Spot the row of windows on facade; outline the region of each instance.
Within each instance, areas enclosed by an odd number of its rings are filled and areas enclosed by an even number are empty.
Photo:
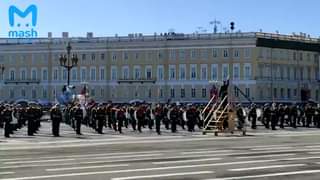
[[[301,79],[301,80],[305,79],[310,80],[318,80],[319,78],[319,69],[318,67],[302,66],[298,67],[286,66],[280,66],[282,65],[277,66],[273,66],[272,70],[270,65],[266,65],[264,66],[258,66],[258,69],[260,77],[263,78],[271,77],[276,78],[282,80],[286,79],[289,80],[297,80]]]
[[[245,50],[237,49],[216,49],[208,50],[210,49],[192,50],[187,50],[183,49],[177,50],[169,50],[169,60],[176,60],[177,58],[184,61],[187,57],[188,52],[189,54],[189,59],[197,59],[199,58],[204,59],[208,59],[211,52],[211,57],[215,58],[220,57],[225,57],[225,58],[229,57],[231,52],[233,52],[233,57],[240,57],[243,52],[243,57],[249,58],[251,54],[251,49],[247,48]],[[133,52],[133,53],[126,52],[122,52],[111,52],[111,57],[112,61],[117,61],[121,56],[123,60],[134,59],[139,59],[143,58],[152,59],[161,59],[165,58],[165,52],[163,51],[151,52],[153,51],[147,51],[144,53]],[[105,53],[93,53],[91,54],[79,54],[78,56],[84,61],[91,59],[93,61],[97,60],[97,57],[100,57],[100,60],[105,60],[106,58]],[[32,64],[38,64],[41,60],[44,64],[48,64],[48,54],[37,55],[31,54]],[[28,55],[12,55],[7,57],[10,64],[16,64],[18,60],[23,63],[23,62],[27,62]],[[60,54],[55,54],[52,58],[54,59],[55,63],[59,63]],[[5,59],[5,56],[0,56],[0,62],[3,63]]]
[[[37,91],[38,90],[32,89],[31,92],[31,98],[34,99],[40,98],[47,99],[48,97],[48,91],[45,87],[43,90],[42,88],[42,92],[41,96],[38,96]],[[176,93],[176,89],[172,88],[171,90],[170,88],[170,98],[178,98],[178,97]],[[22,88],[20,91],[20,97],[24,98],[28,97],[26,89]],[[11,99],[16,98],[16,92],[14,89],[10,89],[9,92],[9,96]],[[196,94],[197,89],[193,88],[192,88],[190,92],[191,98],[197,98],[197,92]],[[201,91],[201,96],[202,98],[206,98],[208,94],[207,95],[208,92],[206,88],[202,88]],[[180,98],[186,98],[186,91],[183,87],[181,90],[180,88]],[[160,98],[164,98],[164,94],[163,89],[159,89],[157,96]],[[89,92],[89,93],[91,97],[95,97],[96,95],[96,91],[95,89],[91,89]],[[100,97],[104,97],[105,96],[105,92],[104,89],[100,89]],[[148,97],[151,98],[153,97],[151,88],[148,91]],[[56,90],[53,90],[52,93],[53,97],[56,97]],[[250,94],[250,89],[248,88],[246,88],[246,93],[248,93],[248,97]],[[136,98],[140,96],[139,92],[136,91],[135,94]]]
[[[92,81],[99,80],[106,80],[106,72],[104,67],[99,67],[98,78],[97,77],[97,68],[90,68],[87,74],[87,68],[81,67],[80,70],[80,78],[82,82],[88,79]],[[187,66],[184,64],[179,64],[178,67],[178,75],[177,72],[177,65],[169,65],[168,78],[170,80],[177,80],[175,79],[183,80],[187,80]],[[196,79],[207,80],[208,78],[208,65],[204,64],[200,64],[200,78],[198,78],[198,65],[194,64],[191,64],[189,70],[190,80],[198,80]],[[233,64],[233,79],[243,79],[247,80],[251,79],[251,64],[247,63],[243,65],[243,78],[240,78],[240,64]],[[118,69],[116,66],[112,66],[110,72],[111,80],[123,79],[126,80],[130,79],[130,70],[129,66],[123,66],[121,69],[121,76],[122,77],[118,78]],[[67,71],[64,67],[59,72],[59,68],[53,68],[52,75],[52,80],[67,80]],[[27,76],[27,70],[23,67],[20,71],[20,79],[16,77],[16,71],[13,69],[10,70],[9,79],[12,80],[25,80],[29,79]],[[138,80],[143,79],[142,70],[141,66],[133,66],[132,79]],[[228,78],[230,73],[230,69],[229,64],[221,64],[221,77],[224,79]],[[210,79],[217,80],[218,76],[219,64],[211,64],[211,70]],[[164,74],[165,70],[163,65],[159,65],[157,68],[157,80],[164,80]],[[152,66],[146,66],[144,74],[144,79],[152,79],[153,77]],[[48,80],[48,68],[42,68],[41,75],[41,80],[46,81]],[[78,80],[78,68],[71,69],[71,80]],[[37,80],[37,69],[33,68],[31,71],[31,80]],[[58,78],[60,73],[62,78]]]
[[[313,63],[318,63],[319,59],[319,55],[318,53],[308,52],[304,52],[292,50],[277,49],[265,48],[261,48],[259,52],[259,57],[262,58],[273,59],[288,60],[292,60],[296,61],[297,60],[301,61],[305,60],[309,61],[313,60],[315,62]]]
[[[273,88],[273,92],[269,91],[269,92],[265,90],[260,90],[259,95],[261,99],[266,99],[264,98],[270,99],[272,95],[274,99],[275,98],[278,99],[278,98],[283,99],[287,99],[289,100],[293,98],[297,98],[299,96],[298,93],[298,89],[284,88]],[[319,90],[315,90],[315,100],[318,101],[319,99]],[[265,95],[264,91],[265,93],[266,91],[266,97]],[[271,94],[272,93],[274,94]]]

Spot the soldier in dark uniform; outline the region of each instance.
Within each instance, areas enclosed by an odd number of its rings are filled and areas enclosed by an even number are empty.
[[[271,109],[268,104],[265,104],[263,110],[263,123],[268,130],[270,128],[271,114]]]
[[[197,115],[195,106],[191,106],[187,111],[186,114],[187,120],[187,124],[188,130],[189,132],[193,132],[195,131],[194,129],[196,122],[196,117]]]
[[[278,108],[277,115],[279,116],[277,116],[280,123],[279,126],[281,129],[284,129],[285,115],[285,110],[283,105],[281,103]]]
[[[52,132],[53,136],[57,137],[61,136],[59,134],[60,122],[62,122],[62,113],[60,109],[59,105],[55,105],[51,110],[50,115],[52,123]]]
[[[105,108],[101,105],[97,108],[96,112],[97,126],[97,131],[99,134],[103,134],[103,125],[105,124],[106,114]]]
[[[163,109],[163,122],[165,126],[165,127],[168,131],[170,128],[169,129],[169,124],[168,113],[169,109],[166,105]]]
[[[306,106],[306,112],[305,110],[306,118],[306,127],[308,127],[309,128],[312,122],[312,118],[314,113],[313,110],[312,106],[309,104]]]
[[[132,127],[135,132],[136,130],[136,120],[134,114],[135,114],[135,110],[134,107],[130,107],[129,109],[129,113],[131,122],[130,122]]]
[[[0,128],[4,128],[4,120],[2,116],[0,116]],[[2,104],[0,104],[0,114],[5,108],[6,107]]]
[[[33,136],[35,131],[35,127],[34,123],[35,119],[35,113],[32,106],[28,106],[26,111],[28,124],[27,126],[28,136]]]
[[[80,106],[80,104],[79,104],[77,105],[76,106],[74,114],[75,118],[76,123],[75,121],[76,127],[75,125],[76,129],[76,134],[81,135],[82,135],[81,132],[81,123],[83,119],[83,111]]]
[[[249,112],[249,120],[251,120],[251,127],[252,129],[256,129],[257,128],[256,124],[257,118],[257,111],[256,106],[257,105],[253,104],[252,103],[251,108]]]
[[[271,125],[272,130],[276,130],[276,128],[278,121],[277,115],[278,115],[277,111],[278,111],[275,103],[273,103],[270,109],[270,113]]]
[[[159,136],[160,135],[161,135],[160,127],[161,125],[161,121],[163,117],[163,112],[162,108],[160,104],[157,104],[157,105],[154,111],[155,117],[156,130]]]
[[[122,131],[123,123],[125,120],[125,111],[124,107],[120,107],[117,113],[118,127],[119,134],[120,132],[122,135]]]
[[[243,110],[240,104],[238,104],[236,110],[236,114],[238,118],[238,127],[236,127],[240,130],[242,130],[244,126],[245,120],[245,118]]]
[[[297,128],[297,124],[298,112],[298,106],[293,105],[291,108],[290,113],[291,121],[291,125],[290,123],[291,127],[296,128]]]
[[[320,104],[317,104],[317,106],[315,108],[314,122],[316,127],[319,128],[320,128]]]
[[[11,125],[12,119],[12,110],[9,106],[8,104],[1,113],[2,118],[3,116],[4,126],[4,136],[7,138],[9,138],[12,131]]]
[[[143,123],[144,118],[145,120],[145,111],[143,105],[140,105],[138,109],[137,110],[136,114],[138,122],[138,131],[141,132],[142,132],[141,127],[142,129]]]
[[[177,132],[177,122],[179,115],[179,110],[177,106],[175,105],[173,105],[173,107],[170,113],[171,128],[171,132],[173,133]]]

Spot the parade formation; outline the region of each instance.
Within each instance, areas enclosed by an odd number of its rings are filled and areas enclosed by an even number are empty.
[[[141,133],[147,128],[151,130],[155,129],[155,132],[160,135],[162,125],[173,133],[177,133],[177,126],[186,129],[190,132],[194,132],[196,128],[200,131],[203,128],[204,120],[201,113],[204,108],[203,104],[179,104],[175,103],[169,104],[150,104],[146,103],[124,104],[116,104],[111,102],[105,103],[92,103],[84,106],[77,102],[63,106],[57,104],[52,107],[49,112],[44,112],[40,105],[34,104],[29,104],[25,107],[18,104],[1,104],[0,109],[1,113],[0,118],[0,127],[4,129],[4,136],[9,137],[15,131],[17,131],[26,125],[28,130],[27,136],[34,136],[41,126],[41,117],[46,113],[50,113],[50,119],[52,123],[52,136],[60,136],[59,129],[61,123],[65,123],[71,126],[75,130],[76,134],[81,135],[81,126],[88,126],[100,134],[104,133],[104,128],[108,128],[123,134],[123,128],[132,128],[132,130]],[[241,128],[240,124],[244,122],[250,125],[252,129],[257,129],[257,121],[266,128],[274,130],[278,128],[293,127],[291,128],[304,127],[313,127],[320,128],[320,105],[308,103],[306,104],[275,104],[277,103],[267,104],[262,105],[252,104],[248,106],[236,104],[236,117],[238,124],[237,128]]]

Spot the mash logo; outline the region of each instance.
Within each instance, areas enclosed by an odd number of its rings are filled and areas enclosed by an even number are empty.
[[[31,5],[28,7],[23,11],[19,9],[15,6],[10,6],[9,9],[9,24],[11,29],[10,30],[8,34],[9,38],[35,38],[38,36],[38,32],[35,29],[37,25],[38,15],[38,9],[36,5]],[[30,19],[29,16],[31,16],[31,22],[28,22],[22,23],[23,20]],[[20,21],[18,21],[18,16]]]

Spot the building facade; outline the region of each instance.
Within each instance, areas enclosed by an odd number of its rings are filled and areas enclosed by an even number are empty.
[[[72,50],[79,58],[78,66],[72,69],[70,73],[71,84],[76,86],[77,92],[80,92],[84,84],[88,84],[89,93],[90,97],[99,102],[111,100],[115,102],[127,102],[134,99],[140,99],[149,102],[165,102],[169,100],[183,102],[203,102],[208,101],[212,85],[209,81],[222,81],[229,78],[232,85],[236,85],[243,93],[254,101],[259,102],[281,101],[286,102],[300,102],[303,92],[308,92],[312,100],[319,101],[320,86],[318,82],[319,76],[319,64],[320,40],[299,36],[294,36],[260,33],[224,33],[222,34],[165,34],[149,36],[137,35],[131,35],[124,37],[113,37],[95,38],[91,35],[85,38],[68,38],[65,33],[64,38],[42,38],[29,40],[17,39],[0,39],[0,64],[4,65],[5,69],[1,77],[0,95],[2,100],[7,100],[11,101],[19,99],[45,100],[54,101],[61,92],[62,86],[67,82],[67,70],[59,65],[59,56],[66,53],[65,47],[69,41],[72,46]],[[235,90],[232,101],[248,101]]]

